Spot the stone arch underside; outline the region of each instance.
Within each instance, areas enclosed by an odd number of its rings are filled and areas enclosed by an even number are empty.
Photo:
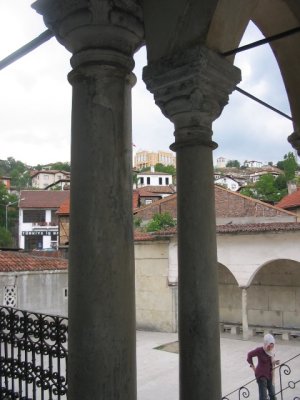
[[[220,322],[229,323],[235,323],[240,324],[242,319],[242,313],[241,290],[236,279],[232,273],[224,264],[218,263],[218,272],[219,294],[219,304]]]
[[[287,328],[300,328],[300,262],[286,259],[279,259],[263,264],[252,279],[251,285],[248,289],[248,319],[250,325],[254,325],[275,326]]]
[[[300,4],[293,1],[273,0],[246,0],[242,2],[238,0],[220,0],[217,7],[211,22],[206,42],[207,46],[221,53],[238,47],[239,43],[250,20],[252,20],[261,31],[264,36],[268,37],[300,26]],[[294,133],[289,139],[293,146],[300,153],[300,68],[299,64],[300,54],[300,33],[298,33],[270,43],[271,48],[278,63],[286,90],[289,101],[293,119]],[[233,55],[231,59],[233,62]]]

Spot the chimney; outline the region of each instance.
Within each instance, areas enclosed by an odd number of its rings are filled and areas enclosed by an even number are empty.
[[[291,181],[290,180],[287,184],[288,192],[288,194],[291,194],[297,191],[297,186],[295,182]]]
[[[150,167],[150,172],[154,173],[155,172],[155,168],[152,164]]]

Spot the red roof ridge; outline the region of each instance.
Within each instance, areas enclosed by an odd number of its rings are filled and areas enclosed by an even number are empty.
[[[281,212],[286,213],[289,215],[295,216],[296,214],[292,212],[282,209],[279,210],[280,206],[279,208],[278,205],[271,205],[260,200],[252,198],[248,196],[244,195],[240,193],[234,192],[226,188],[216,185],[214,186],[221,190],[222,190],[236,196],[246,199],[247,201],[251,201],[255,203],[257,203],[265,207],[267,207]]]

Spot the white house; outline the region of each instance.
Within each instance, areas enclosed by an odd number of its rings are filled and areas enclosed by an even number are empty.
[[[226,166],[226,158],[222,157],[218,157],[216,161],[217,161],[217,168],[225,168]]]
[[[172,185],[173,183],[173,179],[172,175],[167,173],[161,172],[156,172],[152,166],[151,170],[138,173],[137,176],[137,185],[138,187],[149,186],[165,186]]]
[[[245,160],[244,165],[245,167],[252,168],[261,168],[263,165],[263,163],[259,161],[252,160],[252,161]]]
[[[20,192],[19,213],[19,248],[28,250],[56,248],[58,243],[58,220],[56,212],[61,204],[69,197],[70,191],[56,191],[34,190],[23,190]]]
[[[70,172],[68,172],[60,170],[39,170],[41,171],[36,171],[31,175],[32,186],[36,188],[43,189],[54,183],[58,181],[65,180],[69,180],[70,178]]]
[[[217,179],[215,180],[215,184],[226,187],[228,189],[235,192],[235,191],[239,190],[240,186],[238,182],[232,178],[228,176],[224,176]]]

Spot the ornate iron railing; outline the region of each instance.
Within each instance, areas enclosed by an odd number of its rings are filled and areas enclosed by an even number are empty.
[[[300,354],[298,354],[276,367],[274,371],[275,373],[275,386],[276,396],[277,400],[300,400]],[[258,389],[257,384],[255,378],[237,389],[222,397],[222,400],[239,400],[246,399],[253,400],[258,398]],[[297,371],[294,374],[293,371]]]
[[[67,358],[67,347],[68,321],[66,317],[52,316],[31,312],[23,311],[8,307],[0,306],[0,399],[3,400],[17,399],[22,400],[59,400],[66,399],[67,387],[67,378],[66,374]]]

